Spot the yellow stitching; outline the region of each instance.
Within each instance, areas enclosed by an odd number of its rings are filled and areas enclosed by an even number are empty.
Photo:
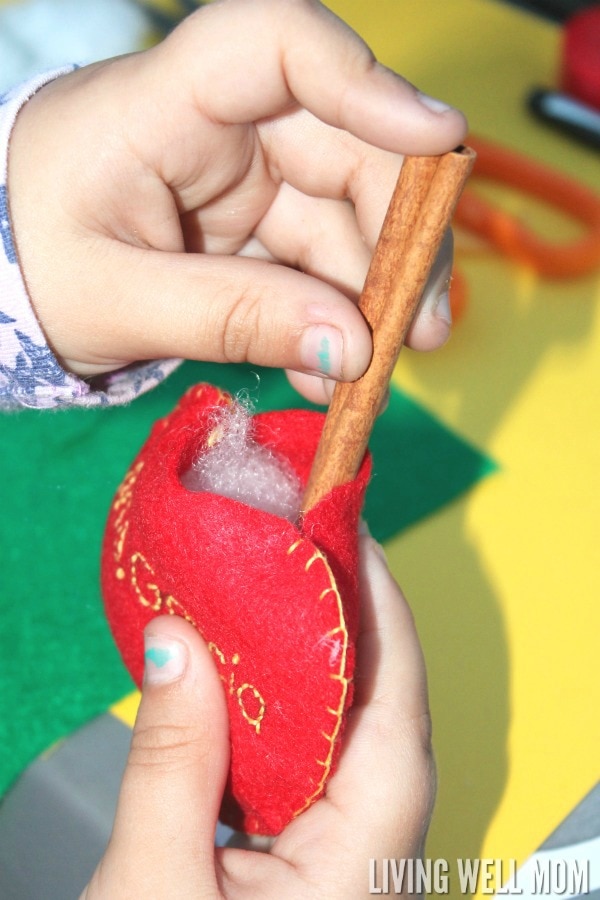
[[[127,506],[119,500],[116,500],[113,506],[114,510],[119,510],[115,518],[115,529],[119,530],[122,525],[122,521],[127,511]]]
[[[119,510],[123,505],[127,505],[131,500],[133,489],[144,463],[143,461],[140,461],[128,471],[117,491],[115,499],[113,503],[113,510]]]
[[[302,806],[294,812],[293,817],[300,815],[322,792],[331,769],[336,740],[339,734],[350,681],[344,676],[348,646],[348,635],[345,625],[342,602],[330,567],[325,556],[317,549],[315,553],[304,567],[307,572],[314,562],[320,559],[324,566],[330,582],[330,586],[326,592],[333,591],[335,595],[340,625],[329,634],[343,632],[342,651],[338,672],[334,673],[329,673],[329,677],[340,682],[341,686],[340,700],[337,711],[327,706],[327,712],[337,717],[332,733],[328,735],[324,731],[320,732],[329,743],[329,750],[325,760],[315,759],[316,764],[322,766],[324,771],[318,785],[311,795],[306,798]]]
[[[232,671],[227,679],[224,673],[219,673],[219,677],[227,689],[230,696],[236,696],[240,710],[244,718],[255,730],[258,735],[260,732],[260,727],[266,711],[266,703],[260,691],[253,685],[247,682],[236,688],[235,685],[235,673]],[[242,694],[249,689],[259,704],[259,711],[256,717],[250,716],[245,707]],[[225,655],[214,642],[209,642],[208,648],[223,666],[227,665],[227,661]],[[236,653],[232,656],[231,663],[236,666],[240,660],[239,654]]]
[[[257,734],[260,734],[260,726],[264,716],[266,707],[264,699],[258,690],[251,684],[245,683],[237,688],[236,695],[243,715],[247,722],[255,728]],[[250,690],[260,705],[260,708],[257,717],[253,718],[247,712],[243,704],[242,695],[246,690]]]
[[[158,611],[162,608],[163,602],[163,597],[157,585],[146,582],[145,589],[154,594],[155,598],[154,602],[146,598],[142,592],[138,581],[137,566],[139,560],[146,568],[150,575],[154,577],[154,572],[142,553],[136,552],[131,556],[131,583],[140,603],[144,606],[148,607],[154,611]]]
[[[115,533],[113,555],[116,562],[120,561],[123,551],[124,544],[129,525],[126,516],[130,508],[133,497],[133,489],[144,463],[141,459],[127,472],[117,492],[112,508],[117,512],[114,522],[114,527]],[[117,578],[122,578],[119,574],[120,568],[117,571]]]
[[[131,491],[124,481],[118,490],[112,507],[115,511],[120,510],[129,502],[131,495]]]
[[[125,571],[122,567],[118,567],[116,570],[115,574],[117,579],[119,580],[123,580],[124,579],[126,575]]]
[[[256,733],[260,734],[260,727],[266,711],[266,704],[259,690],[249,683],[245,683],[236,689],[235,684],[235,673],[231,671],[227,680],[224,673],[219,673],[221,680],[226,687],[230,696],[236,695],[239,707],[244,718],[251,726],[255,728]],[[245,690],[250,690],[260,705],[259,712],[256,718],[250,716],[245,708],[242,696]],[[210,642],[208,645],[209,650],[216,656],[221,665],[226,666],[227,662],[226,656],[214,642]],[[231,659],[231,665],[237,665],[240,661],[240,654],[234,653]]]
[[[115,523],[115,529],[116,535],[114,557],[116,561],[120,561],[122,554],[125,540],[129,526],[129,520],[119,521],[118,520],[123,513],[123,518],[128,509],[123,508],[119,514]]]
[[[302,537],[297,540],[289,547],[287,551],[287,555],[289,555],[295,551],[304,541]]]
[[[196,621],[187,611],[179,601],[171,595],[168,595],[164,602],[169,614],[172,615],[178,614],[193,625],[194,627],[198,628]],[[175,611],[179,609],[179,613]]]
[[[226,660],[225,656],[222,652],[214,642],[208,642],[208,649],[218,658],[220,662],[224,665],[226,664]]]
[[[323,600],[329,593],[335,592],[334,588],[329,587],[324,590],[319,596],[319,600]]]
[[[311,567],[316,560],[321,560],[325,562],[323,555],[317,550],[313,556],[309,559],[305,565],[305,571],[308,572]]]

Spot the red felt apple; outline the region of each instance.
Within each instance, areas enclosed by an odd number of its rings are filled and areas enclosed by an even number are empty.
[[[207,384],[191,388],[170,415],[157,422],[118,490],[109,514],[102,553],[102,584],[107,617],[123,659],[138,686],[143,674],[143,628],[152,617],[163,614],[181,615],[196,625],[212,652],[226,691],[230,721],[231,766],[221,819],[249,833],[275,834],[322,795],[337,763],[345,716],[350,705],[358,624],[357,525],[370,470],[367,456],[355,481],[336,488],[297,524],[224,497],[187,489],[180,479],[207,445],[214,425],[214,408],[232,403],[230,396]],[[289,462],[302,484],[306,484],[325,418],[321,413],[297,410],[256,415],[252,421],[253,439]]]

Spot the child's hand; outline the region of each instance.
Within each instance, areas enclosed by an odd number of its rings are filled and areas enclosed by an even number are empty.
[[[440,154],[462,142],[466,126],[461,113],[421,96],[410,84],[378,64],[358,37],[315,0],[223,0],[194,13],[157,48],[84,68],[47,85],[23,107],[12,135],[9,168],[10,207],[18,251],[33,305],[56,355],[68,369],[86,378],[143,359],[174,356],[277,366],[334,379],[354,380],[367,368],[371,352],[370,334],[355,305],[404,153]],[[447,243],[425,304],[408,341],[421,350],[440,345],[449,333],[448,312],[435,307],[449,277],[451,245]],[[296,374],[295,385],[313,399],[323,399],[322,380]]]
[[[432,806],[435,786],[424,664],[410,611],[372,540],[362,537],[362,626],[358,645],[356,693],[338,769],[328,784],[326,795],[286,828],[265,855],[232,848],[215,850],[213,845],[218,811],[228,768],[227,712],[223,690],[210,653],[192,627],[179,617],[158,617],[145,629],[166,647],[171,642],[174,659],[160,669],[149,662],[129,760],[124,776],[113,833],[107,850],[82,898],[89,900],[128,897],[228,897],[295,898],[302,897],[351,898],[369,896],[369,859],[421,857]]]

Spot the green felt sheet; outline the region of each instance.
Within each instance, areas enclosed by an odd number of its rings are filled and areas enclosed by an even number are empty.
[[[186,387],[204,379],[232,391],[247,389],[260,410],[304,405],[280,372],[244,366],[236,367],[187,363],[158,388],[124,408],[47,412],[27,411],[2,415],[0,422],[0,462],[2,474],[0,529],[0,650],[2,662],[0,677],[0,795],[31,760],[55,741],[103,711],[133,686],[117,655],[103,615],[99,587],[99,553],[105,518],[114,492],[154,421],[171,410]],[[393,388],[389,408],[378,421],[371,443],[375,473],[367,496],[366,517],[375,536],[382,541],[445,504],[495,468],[493,462],[452,433],[416,403]]]

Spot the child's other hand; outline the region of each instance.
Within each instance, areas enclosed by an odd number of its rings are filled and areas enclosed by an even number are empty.
[[[17,119],[11,142],[9,173],[10,206],[18,251],[33,304],[53,349],[65,367],[86,378],[139,360],[171,356],[218,361],[245,361],[294,370],[293,383],[310,398],[324,400],[322,378],[353,380],[363,373],[372,354],[369,330],[355,306],[404,153],[428,155],[449,151],[465,137],[466,123],[461,113],[421,96],[413,86],[375,62],[369,50],[350,29],[314,0],[221,0],[188,17],[162,44],[148,51],[83,68],[46,86],[26,104]],[[448,240],[408,342],[420,350],[442,344],[450,331],[443,304],[435,308],[449,276],[452,246]]]
[[[289,825],[266,853],[213,846],[217,817],[228,768],[227,712],[223,689],[209,651],[191,625],[177,617],[160,617],[145,629],[163,649],[173,648],[172,660],[159,669],[150,661],[110,844],[81,900],[138,897],[156,898],[243,897],[277,898],[320,897],[330,900],[364,897],[369,895],[369,859],[420,858],[431,813],[435,786],[424,664],[410,611],[371,538],[362,538],[362,625],[358,644],[356,693],[338,769],[328,784],[326,795]]]

